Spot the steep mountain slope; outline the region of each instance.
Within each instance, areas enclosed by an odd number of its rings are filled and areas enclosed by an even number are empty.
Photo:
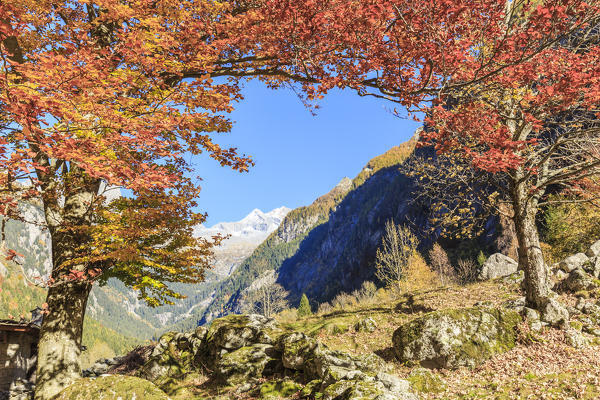
[[[315,200],[311,205],[292,210],[283,221],[277,230],[272,233],[240,266],[237,271],[219,285],[216,289],[213,303],[208,307],[200,323],[205,323],[218,316],[232,312],[238,312],[240,299],[245,288],[249,287],[254,280],[271,271],[282,272],[281,268],[312,250],[310,243],[320,243],[326,235],[331,217],[338,213],[342,213],[342,207],[346,198],[363,186],[368,179],[380,171],[391,168],[397,171],[397,165],[406,159],[413,151],[415,139],[393,148],[384,154],[371,160],[354,179],[344,178],[328,193]],[[296,301],[301,291],[292,290],[291,302]],[[328,249],[335,258],[339,248],[332,247]],[[294,289],[290,285],[278,278],[279,283],[284,282],[286,289]],[[322,287],[326,279],[319,279]],[[386,191],[385,185],[379,189]],[[304,288],[304,283],[299,285]],[[298,276],[300,280],[305,278]]]
[[[291,211],[277,230],[247,258],[234,274],[215,289],[215,300],[208,308],[201,322],[207,322],[219,315],[240,311],[240,301],[245,289],[256,279],[271,271],[275,271],[277,282],[290,292],[288,299],[291,305],[296,305],[302,293],[306,293],[312,301],[321,302],[328,301],[341,292],[349,292],[357,288],[366,280],[376,280],[373,267],[376,250],[380,243],[386,221],[390,219],[410,227],[420,237],[422,249],[428,249],[437,239],[437,234],[430,229],[430,212],[427,202],[412,201],[417,188],[416,181],[402,172],[401,166],[410,157],[422,157],[425,150],[414,151],[416,136],[410,141],[394,148],[370,161],[353,181],[346,178],[328,194],[318,199],[312,205]],[[483,235],[475,240],[463,242],[445,241],[445,248],[455,251],[470,251],[483,249],[487,252],[496,251],[500,231],[498,221],[492,217]]]
[[[268,271],[276,270],[282,262],[296,253],[302,240],[313,228],[326,222],[330,211],[339,203],[352,187],[352,181],[348,178],[343,178],[330,192],[314,201],[311,205],[290,211],[275,231],[262,243],[256,249],[237,269],[231,276],[221,282],[215,289],[213,300],[207,308],[199,322],[203,324],[218,316],[237,310],[240,295],[244,289],[250,286],[252,282]]]

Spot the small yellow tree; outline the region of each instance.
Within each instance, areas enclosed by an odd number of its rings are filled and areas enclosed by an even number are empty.
[[[398,284],[401,293],[429,289],[440,286],[440,278],[430,267],[419,253],[415,251],[409,260],[409,261],[404,272],[404,276]]]
[[[403,278],[411,260],[416,253],[416,249],[418,245],[418,240],[414,234],[405,226],[397,225],[392,220],[388,220],[385,226],[385,230],[381,244],[376,253],[376,277],[388,286],[396,289],[400,289],[400,283]]]

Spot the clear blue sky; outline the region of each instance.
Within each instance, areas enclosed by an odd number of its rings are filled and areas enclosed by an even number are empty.
[[[240,220],[252,210],[258,208],[266,212],[281,206],[292,208],[307,205],[330,190],[346,175],[353,179],[370,159],[409,139],[419,124],[410,120],[400,119],[391,115],[392,103],[370,97],[361,97],[350,91],[334,91],[320,101],[316,116],[312,115],[290,89],[270,90],[257,80],[246,84],[244,91],[245,100],[236,105],[236,109],[231,115],[234,125],[232,132],[217,137],[215,141],[224,147],[236,146],[240,153],[251,155],[256,164],[248,173],[239,173],[223,167],[213,160],[205,156],[195,157],[194,163],[197,174],[203,178],[198,210],[208,212],[208,227],[218,222]]]

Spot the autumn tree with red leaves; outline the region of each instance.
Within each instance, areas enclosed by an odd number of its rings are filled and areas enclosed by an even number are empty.
[[[351,88],[361,95],[382,98],[427,115],[427,128],[421,136],[421,144],[434,145],[438,153],[461,157],[472,169],[494,175],[511,208],[517,235],[520,267],[524,270],[527,303],[547,316],[565,315],[565,310],[554,300],[535,222],[540,207],[546,203],[549,190],[563,189],[573,201],[593,202],[597,200],[600,159],[599,111],[600,97],[600,2],[575,0],[490,0],[360,1],[291,2],[283,0],[266,2],[265,14],[276,13],[282,21],[294,20],[293,37],[288,46],[297,54],[295,64],[303,68],[308,79],[303,81],[310,96],[319,97],[334,87]],[[263,34],[286,38],[286,24]]]
[[[507,201],[511,206],[518,244],[519,265],[525,271],[526,303],[542,312],[542,317],[553,323],[559,323],[557,316],[568,314],[553,298],[550,281],[540,245],[536,219],[540,208],[550,201],[548,195],[550,191],[563,190],[573,202],[596,202],[598,198],[598,180],[600,176],[600,125],[598,121],[600,98],[600,43],[597,4],[578,2],[523,2],[512,2],[498,35],[486,34],[475,55],[483,69],[492,63],[499,71],[489,76],[479,68],[470,72],[460,67],[452,77],[451,82],[471,82],[464,87],[442,88],[441,95],[428,112],[427,122],[430,128],[423,137],[424,141],[434,145],[440,153],[461,153],[474,169],[493,174],[500,193],[506,195],[497,202]],[[531,49],[526,58],[516,64],[510,59],[516,54],[526,54]]]
[[[302,82],[310,98],[320,97],[333,87],[352,88],[361,95],[382,98],[426,115],[427,128],[421,136],[421,145],[434,145],[438,153],[459,157],[475,171],[484,171],[486,178],[491,174],[506,197],[494,200],[509,203],[516,231],[520,267],[524,270],[527,303],[547,316],[565,315],[565,310],[553,299],[547,267],[542,256],[535,220],[539,209],[549,201],[547,195],[550,190],[564,190],[571,201],[594,202],[598,200],[600,157],[599,111],[600,97],[600,2],[596,0],[424,0],[416,1],[372,0],[356,2],[330,0],[325,2],[273,0],[264,3],[264,20],[275,14],[282,21],[293,21],[291,28],[284,23],[260,34],[261,40],[276,44],[280,37],[295,56],[285,72],[292,80],[304,70]],[[506,209],[506,204],[496,204],[497,209]]]

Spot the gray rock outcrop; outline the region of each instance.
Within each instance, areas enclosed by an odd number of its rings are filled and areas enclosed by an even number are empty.
[[[573,347],[578,348],[582,348],[590,345],[589,339],[588,339],[575,329],[570,329],[565,332],[565,339],[568,344]]]
[[[568,257],[563,260],[559,263],[559,267],[565,272],[569,273],[575,269],[583,266],[589,259],[587,255],[583,253],[578,253]]]
[[[599,278],[600,276],[600,256],[595,256],[590,258],[588,262],[584,263],[583,268],[583,269],[593,277],[595,278]]]
[[[224,353],[216,363],[214,370],[216,378],[228,386],[232,386],[247,382],[253,379],[259,379],[281,369],[279,366],[281,364],[280,355],[273,346],[266,344],[252,344],[254,345],[242,347],[231,352]]]
[[[355,330],[358,332],[362,331],[369,332],[374,332],[377,328],[377,323],[371,317],[367,317],[362,319],[355,324]]]
[[[566,278],[557,284],[557,288],[559,291],[576,293],[576,292],[594,289],[599,286],[598,285],[593,277],[585,271],[581,266],[572,270]]]
[[[105,358],[97,360],[91,367],[82,371],[82,375],[85,379],[85,377],[97,377],[108,373],[111,368],[115,366],[120,364],[121,360],[119,357],[109,359]]]
[[[551,298],[544,306],[541,311],[541,320],[553,326],[557,327],[564,326],[569,320],[569,313],[567,309],[555,298]]]
[[[482,281],[508,276],[517,272],[518,268],[518,264],[515,260],[500,253],[497,253],[492,255],[485,261],[477,278]]]
[[[590,258],[595,257],[600,255],[600,239],[593,244],[592,245],[585,254]]]

